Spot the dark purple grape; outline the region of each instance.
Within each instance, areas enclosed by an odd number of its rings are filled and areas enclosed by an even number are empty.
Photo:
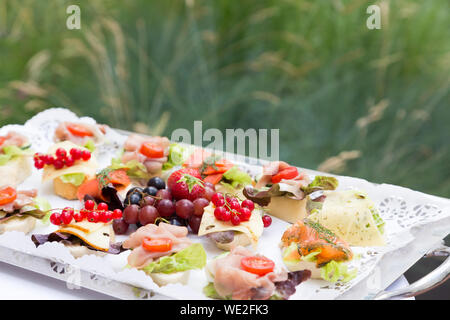
[[[147,195],[156,196],[156,195],[158,191],[158,189],[152,186],[148,186],[150,187],[147,187],[143,189],[143,193]]]
[[[157,210],[154,206],[148,205],[147,205],[140,209],[139,214],[139,222],[144,226],[151,223],[154,223],[157,217],[158,219],[159,215],[159,214]]]
[[[157,207],[156,207],[161,217],[168,217],[172,215],[175,211],[175,206],[172,201],[172,200],[167,199],[163,199],[159,201],[158,202]]]
[[[159,190],[161,189],[165,189],[166,188],[166,184],[165,184],[164,180],[159,177],[153,177],[148,181],[147,185],[150,186],[154,187]]]
[[[176,209],[176,214],[181,218],[185,219],[189,219],[194,212],[194,203],[187,199],[177,200],[175,207]]]
[[[166,189],[162,189],[157,192],[156,197],[163,199],[173,200],[172,199],[172,195],[170,191]]]
[[[172,225],[181,226],[185,226],[187,225],[187,221],[175,215],[169,218],[169,223]]]
[[[204,212],[204,208],[209,205],[210,201],[204,198],[199,198],[195,200],[194,200],[193,204],[194,206],[194,210],[193,214],[197,216],[202,216]]]
[[[193,215],[189,220],[189,226],[194,234],[198,234],[198,232],[201,222],[202,218],[199,216]]]
[[[131,205],[126,207],[123,212],[123,218],[126,223],[131,224],[135,224],[137,221],[138,223],[138,215],[140,207],[138,205],[134,204]]]
[[[122,218],[120,219],[114,219],[113,222],[113,229],[115,233],[116,234],[121,235],[126,233],[130,224],[126,223]]]

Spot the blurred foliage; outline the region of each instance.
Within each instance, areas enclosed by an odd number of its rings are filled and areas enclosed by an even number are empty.
[[[450,197],[450,110],[449,106],[450,68],[450,4],[449,0],[414,1],[410,0],[380,1],[382,30],[369,30],[366,26],[368,2],[360,0],[252,0],[240,1],[218,0],[120,1],[0,0],[0,124],[22,123],[34,114],[50,106],[67,106],[80,115],[88,115],[116,127],[150,133],[169,135],[176,128],[192,129],[194,120],[203,120],[203,128],[280,128],[280,157],[284,160],[311,169],[319,168],[337,173],[365,178],[371,181],[396,184],[439,195]],[[66,7],[77,3],[81,8],[81,30],[68,30]]]

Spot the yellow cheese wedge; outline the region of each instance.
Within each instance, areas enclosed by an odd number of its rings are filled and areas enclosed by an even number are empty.
[[[229,231],[234,231],[241,232],[247,236],[255,248],[259,239],[263,232],[264,226],[261,213],[258,209],[254,210],[249,221],[242,222],[236,226],[232,225],[229,221],[226,222],[217,220],[214,215],[215,206],[211,202],[206,208],[205,206],[204,211],[199,229],[198,235],[201,236],[216,232]]]
[[[110,243],[114,241],[114,233],[111,222],[107,223],[94,223],[84,220],[83,221],[76,223],[61,226],[56,232],[66,233],[71,234],[79,238],[87,244],[98,250],[103,251],[108,251],[110,247]]]
[[[292,199],[285,196],[278,196],[276,197],[271,197],[269,205],[266,208],[267,212],[271,215],[279,218],[290,223],[294,223],[299,220],[303,220],[307,214],[306,208],[307,198],[300,200]]]

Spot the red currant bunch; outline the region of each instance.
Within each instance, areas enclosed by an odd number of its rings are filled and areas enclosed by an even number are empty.
[[[118,209],[111,211],[106,203],[101,203],[96,206],[95,202],[91,200],[87,200],[84,205],[84,208],[78,211],[74,210],[73,208],[67,207],[63,209],[61,213],[54,212],[50,217],[51,223],[55,225],[69,225],[74,219],[76,222],[80,222],[86,219],[90,222],[96,223],[100,222],[104,223],[108,223],[114,219],[118,219],[122,218],[122,210]]]
[[[254,203],[250,200],[245,200],[239,203],[239,199],[234,197],[225,197],[220,193],[216,193],[212,196],[211,200],[215,206],[214,215],[217,220],[224,221],[230,221],[234,225],[238,225],[242,222],[249,220],[254,209]]]
[[[70,167],[74,165],[75,161],[81,160],[83,161],[87,161],[91,158],[91,154],[88,150],[84,150],[76,148],[71,148],[68,154],[64,148],[58,148],[56,151],[54,157],[53,155],[37,153],[34,156],[34,166],[38,169],[42,169],[46,165],[53,165],[55,169],[59,170],[65,167]]]

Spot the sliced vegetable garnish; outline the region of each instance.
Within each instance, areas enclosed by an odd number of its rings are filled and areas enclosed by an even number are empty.
[[[164,157],[164,149],[160,146],[152,143],[146,142],[148,143],[143,143],[139,151],[142,154],[149,158],[160,158]]]
[[[173,245],[173,243],[171,239],[162,238],[156,239],[144,238],[142,245],[145,250],[152,252],[166,252],[171,250]]]
[[[67,128],[69,132],[76,136],[83,137],[89,136],[93,136],[93,133],[89,129],[82,125],[80,124],[72,123],[67,125]]]
[[[0,136],[0,146],[6,141],[6,137]]]
[[[1,189],[0,190],[0,205],[2,205],[10,203],[17,199],[17,193],[15,189],[11,187],[6,187]]]
[[[252,256],[250,257],[244,257],[241,261],[241,268],[246,271],[257,275],[262,276],[273,271],[275,266],[274,262],[271,260],[265,257],[256,256]]]
[[[296,167],[289,167],[282,170],[276,174],[272,176],[271,180],[274,184],[279,182],[284,179],[287,180],[292,179],[298,176],[298,171]]]

